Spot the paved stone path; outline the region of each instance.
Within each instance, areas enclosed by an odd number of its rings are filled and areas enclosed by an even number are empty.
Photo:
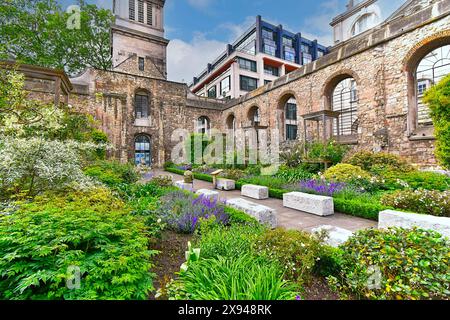
[[[351,231],[355,231],[373,227],[377,227],[377,222],[340,213],[336,213],[332,216],[326,217],[322,217],[288,208],[283,207],[283,200],[271,198],[266,200],[258,200],[241,197],[241,190],[225,191],[215,190],[219,191],[221,199],[243,198],[256,203],[275,209],[277,213],[278,222],[278,226],[290,229],[309,231],[317,227],[324,225],[334,226],[346,229]],[[205,189],[213,189],[212,183],[195,179],[194,184],[194,190]],[[154,170],[155,175],[171,175],[174,177],[174,181],[183,180],[183,176],[159,170]]]

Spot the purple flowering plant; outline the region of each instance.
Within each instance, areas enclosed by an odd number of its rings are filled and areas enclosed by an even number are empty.
[[[338,182],[329,182],[322,180],[311,179],[309,180],[305,180],[300,182],[297,187],[298,191],[308,193],[319,194],[317,195],[332,196],[343,191],[348,187],[347,184]]]
[[[198,197],[182,191],[175,191],[168,194],[162,198],[162,204],[158,212],[161,219],[171,229],[177,232],[191,234],[196,230],[202,218],[203,219],[209,219],[214,217],[215,223],[226,225],[229,223],[229,216],[225,211],[224,203],[216,199],[210,199],[202,195]]]

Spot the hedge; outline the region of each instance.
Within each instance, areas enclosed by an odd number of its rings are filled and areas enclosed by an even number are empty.
[[[383,211],[390,208],[379,204],[363,202],[357,199],[346,199],[335,197],[334,202],[335,211],[353,216],[360,217],[376,221],[378,221],[378,216],[379,212]],[[269,197],[277,199],[283,199],[283,195],[292,191],[280,189],[275,189],[269,188]],[[210,182],[214,181],[213,180],[211,175],[199,173],[194,173],[194,179]],[[165,170],[169,172],[181,175],[184,175],[184,171],[176,168],[170,167],[166,167]],[[236,184],[236,189],[240,190],[245,183],[237,181]]]

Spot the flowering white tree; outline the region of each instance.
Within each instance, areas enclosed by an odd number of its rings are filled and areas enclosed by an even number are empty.
[[[91,179],[84,175],[82,168],[82,156],[83,152],[97,149],[99,145],[92,143],[82,143],[74,141],[50,141],[39,137],[27,139],[23,138],[5,137],[0,137],[0,189],[5,196],[12,191],[25,191],[29,196],[33,196],[44,190],[63,190],[68,188],[83,189],[92,188],[94,184]]]

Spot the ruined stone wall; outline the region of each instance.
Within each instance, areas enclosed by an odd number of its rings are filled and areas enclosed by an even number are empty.
[[[301,115],[330,108],[330,97],[335,85],[344,77],[352,77],[356,80],[359,99],[358,110],[359,126],[355,148],[389,152],[400,155],[412,162],[424,166],[432,166],[437,164],[434,155],[434,140],[431,127],[425,132],[417,134],[408,126],[412,106],[410,102],[411,84],[408,84],[408,74],[413,68],[408,70],[407,66],[410,61],[411,51],[418,50],[438,38],[440,44],[450,44],[450,19],[448,15],[450,8],[450,1],[441,1],[425,10],[404,18],[400,18],[360,36],[336,48],[327,56],[251,93],[230,105],[223,113],[222,124],[231,113],[235,115],[238,127],[245,127],[248,120],[248,112],[254,106],[258,106],[261,112],[261,123],[271,129],[282,128],[279,117],[280,101],[291,95],[296,98],[298,110],[298,119]],[[303,131],[303,124],[299,120],[299,133]],[[388,135],[377,136],[380,131]],[[434,47],[428,47],[429,51],[433,51]]]
[[[70,98],[70,103],[80,111],[87,112],[93,115],[98,122],[101,128],[108,136],[114,148],[109,155],[124,162],[134,159],[134,139],[141,134],[147,135],[151,139],[152,151],[152,163],[161,166],[170,159],[172,149],[177,141],[171,141],[172,135],[176,129],[183,128],[193,132],[195,120],[202,116],[207,116],[211,121],[213,126],[217,126],[221,117],[221,111],[213,108],[201,108],[187,106],[187,96],[188,90],[186,85],[147,77],[116,72],[107,72],[95,70],[89,70],[89,85],[74,85],[75,89]],[[134,98],[137,91],[147,92],[150,99],[150,120],[147,126],[135,122],[135,113]]]

